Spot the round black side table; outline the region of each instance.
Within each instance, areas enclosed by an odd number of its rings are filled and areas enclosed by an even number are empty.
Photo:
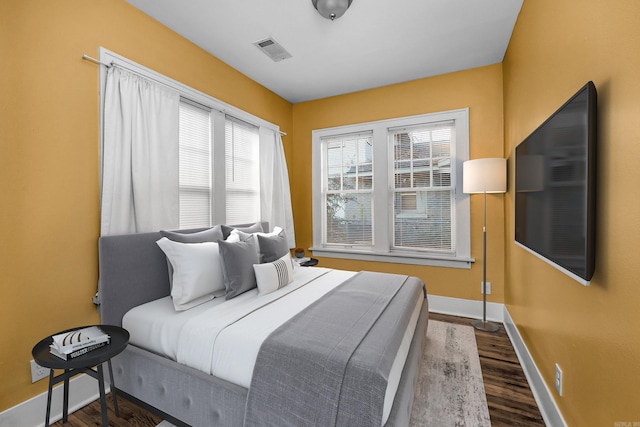
[[[50,369],[45,426],[49,426],[52,390],[55,384],[64,381],[63,405],[63,424],[67,421],[68,411],[69,379],[77,374],[85,373],[98,380],[101,404],[102,418],[103,427],[108,427],[108,421],[105,392],[104,378],[102,366],[104,362],[108,362],[108,366],[111,383],[111,390],[113,397],[115,413],[119,417],[119,412],[117,404],[116,388],[112,371],[111,358],[117,355],[125,349],[129,340],[129,332],[120,327],[111,325],[94,325],[110,336],[110,343],[104,346],[72,359],[64,360],[50,353],[50,345],[53,341],[53,335],[69,332],[87,327],[83,326],[59,332],[45,338],[35,345],[32,350],[32,356],[37,364]],[[54,369],[64,370],[64,373],[54,376]]]

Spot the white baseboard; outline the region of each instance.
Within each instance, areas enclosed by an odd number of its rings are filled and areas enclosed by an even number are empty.
[[[514,349],[522,367],[542,416],[547,426],[562,427],[566,427],[567,425],[560,411],[550,390],[547,386],[530,353],[511,317],[505,306],[504,311],[504,327],[513,345]]]
[[[448,297],[433,295],[428,294],[429,310],[433,312],[471,318],[482,319],[483,313],[483,302],[479,301]],[[499,322],[503,322],[504,316],[504,304],[498,303],[487,302],[487,312],[486,316],[488,320]]]
[[[47,396],[47,391],[23,402],[0,413],[0,427],[11,427],[15,426],[34,427],[42,427],[45,423]],[[83,407],[99,398],[98,381],[84,373],[71,379],[69,385],[69,401],[68,410],[69,414]],[[50,424],[62,420],[63,386],[61,382],[58,386],[54,387],[52,396],[51,407]],[[108,375],[105,371],[105,383],[106,393],[110,390],[108,382]]]

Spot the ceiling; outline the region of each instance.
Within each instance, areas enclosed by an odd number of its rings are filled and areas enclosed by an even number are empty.
[[[322,98],[502,62],[523,0],[356,0],[341,18],[331,21],[320,16],[308,0],[126,0],[131,4],[237,70],[293,103]],[[274,39],[293,56],[275,63],[253,44],[270,37]]]

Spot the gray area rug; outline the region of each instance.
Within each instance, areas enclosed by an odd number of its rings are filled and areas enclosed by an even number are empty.
[[[487,427],[491,426],[474,330],[471,326],[459,325],[431,320],[428,324],[426,345],[421,364],[420,375],[416,389],[411,418],[410,427],[432,426],[441,427]],[[164,421],[157,427],[171,427],[170,422]]]
[[[411,427],[431,426],[446,427],[476,427],[491,426],[476,341],[473,327],[430,320],[428,324],[427,340],[422,362],[420,376],[416,389],[411,418]]]

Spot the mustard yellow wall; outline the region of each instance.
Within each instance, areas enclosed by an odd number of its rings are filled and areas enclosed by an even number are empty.
[[[101,46],[274,123],[287,132],[292,131],[292,105],[159,24],[121,0],[96,1],[78,0],[51,1],[50,0],[0,1],[0,290],[0,412],[46,390],[46,380],[31,385],[29,366],[32,346],[41,338],[62,329],[97,322],[99,318],[90,300],[97,287],[97,240],[99,233],[99,120],[98,65],[81,59],[83,53],[96,57]],[[289,142],[285,139],[285,150],[289,151]]]
[[[608,2],[596,0],[526,0],[520,15],[503,64],[505,137],[506,154],[510,156],[510,191],[506,197],[506,282],[505,299],[507,307],[554,396],[565,419],[572,426],[612,426],[616,423],[640,423],[640,288],[637,249],[640,238],[640,200],[637,189],[640,178],[640,4],[637,0],[619,0]],[[598,90],[598,189],[596,271],[589,288],[583,286],[514,245],[513,152],[515,146],[589,80],[593,80]],[[558,397],[553,386],[554,362],[563,369],[564,388],[562,397]]]
[[[500,63],[480,68],[339,96],[293,105],[294,135],[289,166],[297,245],[306,248],[312,247],[311,132],[316,129],[469,107],[470,123],[470,158],[502,156],[503,150],[502,93],[502,71]],[[482,280],[482,196],[471,198],[472,221],[471,252],[478,262],[470,270],[446,268],[439,268],[327,258],[321,258],[321,266],[354,270],[368,270],[415,275],[425,281],[429,293],[443,296],[481,300],[480,287]],[[490,234],[488,245],[488,281],[492,282],[492,293],[488,301],[503,302],[504,269],[503,195],[489,195],[488,200],[488,227]]]

